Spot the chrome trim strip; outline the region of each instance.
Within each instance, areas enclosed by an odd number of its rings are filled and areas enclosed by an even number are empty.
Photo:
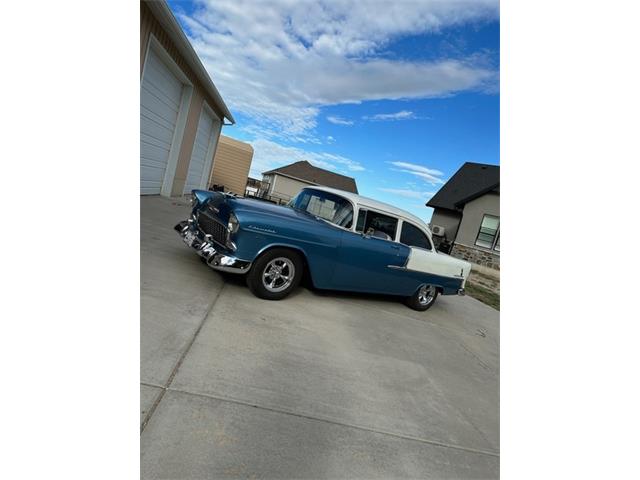
[[[245,273],[251,268],[252,262],[219,252],[213,243],[209,241],[201,239],[199,234],[206,237],[202,231],[196,228],[190,228],[192,224],[185,222],[181,222],[174,227],[183,240],[189,230],[197,234],[194,242],[191,246],[199,256],[205,258],[208,266],[216,270],[230,273],[241,274]]]
[[[387,268],[409,271],[423,274],[432,275],[445,278],[450,278],[460,280],[464,280],[464,277],[458,276],[453,276],[443,275],[412,269],[406,268],[405,266],[387,265]]]

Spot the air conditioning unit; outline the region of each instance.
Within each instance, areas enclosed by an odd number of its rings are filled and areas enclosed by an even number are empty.
[[[431,228],[432,234],[436,236],[444,236],[445,234],[445,228],[441,226],[436,225],[432,225]]]

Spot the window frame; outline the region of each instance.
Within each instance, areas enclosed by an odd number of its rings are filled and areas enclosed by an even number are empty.
[[[301,189],[290,201],[297,197],[301,193],[307,190],[311,190],[316,192],[320,192],[336,196],[348,202],[351,206],[353,212],[356,212],[359,207],[352,201],[350,199],[338,194],[315,188],[313,186],[309,186]],[[318,216],[314,215],[317,218],[334,227],[347,231],[355,232],[355,222],[353,219],[351,228],[347,228],[336,224],[330,221]],[[311,215],[313,215],[312,213],[308,212]]]
[[[500,234],[500,217],[495,215],[483,214],[483,216],[474,242],[474,246],[482,248],[486,250],[490,250],[500,253],[500,248],[495,248],[497,243],[499,242]],[[486,217],[497,219],[498,223],[490,247],[485,246],[477,243],[481,233],[488,235],[482,231],[482,226]]]
[[[384,238],[369,236],[367,237],[371,238],[375,238],[379,240],[396,243],[400,232],[400,228],[398,228],[401,224],[403,220],[402,218],[388,212],[381,211],[371,207],[367,206],[362,206],[358,205],[358,213],[356,217],[356,221],[353,224],[353,231],[364,236],[366,235],[364,231],[358,231],[357,228],[358,220],[361,211],[365,211],[365,226],[368,213],[371,212],[377,213],[381,215],[395,219],[397,223],[396,224],[395,233],[393,238],[389,240]]]
[[[435,251],[433,242],[429,235],[421,228],[412,222],[404,219],[402,219],[402,223],[400,228],[398,231],[397,242],[410,248],[416,248],[424,251],[431,252]],[[419,231],[426,237],[427,241],[431,248],[430,249],[426,249],[422,247],[415,246],[411,246],[406,244],[401,241],[402,233],[402,227],[406,223],[417,229]]]

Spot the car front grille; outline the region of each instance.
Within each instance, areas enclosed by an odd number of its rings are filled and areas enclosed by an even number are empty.
[[[205,212],[201,212],[198,216],[198,223],[199,227],[203,232],[212,236],[214,241],[223,246],[225,245],[227,238],[227,230],[225,226]]]

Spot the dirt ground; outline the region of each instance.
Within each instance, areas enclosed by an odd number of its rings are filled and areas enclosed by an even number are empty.
[[[486,274],[476,270],[472,270],[466,284],[465,290],[468,295],[500,311],[500,283],[499,272],[496,272],[496,276]]]

